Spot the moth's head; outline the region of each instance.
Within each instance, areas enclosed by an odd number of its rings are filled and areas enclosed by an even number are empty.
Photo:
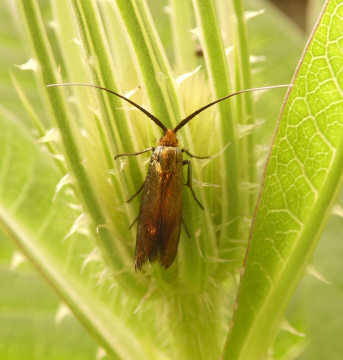
[[[165,146],[174,147],[178,147],[178,141],[176,137],[175,133],[173,129],[167,129],[164,134],[164,136],[160,138],[159,142],[159,146]]]

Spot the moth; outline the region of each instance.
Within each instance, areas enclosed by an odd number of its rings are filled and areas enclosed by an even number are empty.
[[[197,110],[178,123],[174,129],[169,129],[157,118],[139,105],[127,98],[111,90],[96,85],[75,83],[64,83],[62,84],[52,84],[47,86],[69,86],[73,85],[93,87],[110,93],[121,98],[138,109],[151,119],[154,123],[162,129],[163,135],[160,139],[157,147],[151,147],[135,153],[116,154],[115,159],[124,156],[140,155],[148,151],[152,151],[146,179],[141,187],[127,202],[131,200],[143,190],[138,219],[135,255],[135,271],[140,270],[148,261],[152,263],[158,261],[165,269],[169,268],[175,259],[181,231],[183,204],[183,188],[184,184],[183,173],[183,166],[188,166],[187,179],[186,184],[198,205],[204,209],[194,192],[192,186],[192,173],[191,160],[182,158],[184,153],[193,158],[204,159],[209,157],[199,157],[191,154],[187,149],[179,148],[176,133],[197,115],[212,106],[222,101],[239,94],[252,91],[283,87],[290,85],[280,85],[242,90],[231,94],[210,103]],[[187,228],[185,227],[187,233],[190,238]]]

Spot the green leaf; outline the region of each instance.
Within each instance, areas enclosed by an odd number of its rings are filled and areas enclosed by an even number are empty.
[[[136,336],[128,336],[127,330],[130,331],[125,324],[104,306],[104,301],[95,290],[93,296],[88,286],[92,280],[92,275],[87,271],[80,273],[83,260],[80,256],[76,259],[71,258],[71,249],[84,256],[92,251],[93,245],[87,241],[80,241],[75,236],[69,247],[56,246],[67,233],[70,227],[70,222],[65,220],[75,215],[71,208],[59,201],[52,201],[57,180],[59,175],[55,168],[49,165],[48,157],[42,155],[32,143],[32,139],[18,132],[12,124],[3,120],[1,138],[1,176],[1,193],[0,226],[31,262],[54,290],[66,303],[77,318],[107,352],[113,356],[135,359],[144,356],[144,351],[135,345]],[[76,201],[67,196],[64,201]],[[115,332],[120,337],[115,340],[114,336]],[[5,352],[13,350],[5,348]],[[56,239],[60,240],[57,244]]]
[[[76,319],[70,315],[63,318],[61,322],[57,323],[56,318],[59,301],[58,297],[41,276],[31,266],[22,264],[19,269],[10,270],[7,263],[2,258],[0,275],[2,286],[0,292],[0,317],[1,321],[0,334],[2,341],[0,347],[0,354],[3,359],[31,359],[35,356],[41,356],[45,359],[82,359],[95,358],[98,348],[97,342],[90,336]],[[1,254],[5,249],[5,239],[0,234]],[[13,252],[14,249],[7,248]]]
[[[327,3],[317,28],[309,43],[295,75],[294,86],[289,92],[279,123],[265,173],[257,208],[253,222],[252,233],[245,262],[238,298],[238,307],[234,317],[234,323],[228,340],[224,358],[231,359],[261,359],[265,357],[287,305],[294,291],[310,262],[322,231],[329,217],[341,186],[341,172],[343,161],[342,123],[339,115],[343,110],[341,66],[343,59],[343,46],[340,27],[343,14],[343,2],[332,0]],[[258,334],[263,334],[263,341],[259,338]]]

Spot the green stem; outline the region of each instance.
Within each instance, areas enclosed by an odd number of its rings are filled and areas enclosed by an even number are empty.
[[[221,309],[222,300],[225,295],[217,287],[209,286],[206,293],[203,292],[192,296],[175,296],[168,301],[170,309],[170,313],[173,318],[171,325],[178,359],[194,359],[201,360],[218,359],[222,350],[224,339],[224,335],[222,331],[223,321]]]
[[[118,85],[118,75],[116,72],[109,49],[102,23],[95,2],[86,3],[82,1],[72,0],[71,2],[84,53],[85,62],[91,76],[92,82],[97,85],[102,86],[118,93],[123,93]],[[134,152],[139,150],[137,146],[137,140],[133,141],[133,135],[132,126],[129,126],[130,122],[129,117],[121,108],[128,106],[124,101],[117,97],[97,90],[95,93],[101,110],[105,131],[113,157],[119,153],[126,152]],[[130,162],[128,182],[130,191],[128,191],[125,179],[120,172],[116,171],[116,178],[121,178],[126,197],[131,196],[131,193],[142,183],[141,170],[138,165],[137,159],[133,158]],[[97,65],[93,66],[89,60],[92,56],[96,58]],[[109,111],[106,108],[104,99],[107,99]],[[115,166],[115,170],[119,167]]]
[[[178,70],[184,72],[194,70],[197,64],[195,53],[195,42],[193,41],[191,31],[194,27],[194,16],[192,10],[191,1],[187,0],[169,0],[169,4],[171,24],[173,39],[173,44],[176,67]]]
[[[47,134],[47,130],[32,107],[30,102],[27,98],[24,92],[18,83],[15,77],[11,74],[12,81],[20,99],[31,119],[38,133],[41,138]],[[50,153],[53,157],[55,163],[59,170],[61,175],[63,176],[66,174],[67,170],[65,163],[57,158],[56,160],[56,155],[60,154],[57,147],[51,142],[47,142],[45,145]]]
[[[140,81],[147,95],[146,99],[153,114],[163,122],[165,126],[169,127],[176,124],[181,117],[181,111],[174,79],[166,57],[159,41],[157,33],[154,27],[145,1],[139,0],[129,0],[125,1],[113,0],[114,8],[122,25],[123,31],[127,33],[129,44],[132,50],[137,73]]]
[[[237,20],[237,46],[238,66],[237,73],[241,77],[239,82],[242,88],[236,90],[249,89],[252,87],[251,76],[250,55],[248,47],[248,40],[243,5],[241,0],[233,0],[234,8]],[[242,153],[245,154],[246,166],[242,166],[242,181],[249,183],[256,183],[256,166],[255,149],[254,132],[253,132],[242,139],[241,144]],[[245,93],[239,100],[243,106],[240,107],[241,111],[238,111],[239,118],[240,123],[247,125],[254,124],[254,117],[253,102],[252,98],[253,94],[249,93]],[[254,204],[256,200],[256,194],[254,193],[249,196],[245,196],[244,214],[252,214]]]
[[[233,116],[232,107],[230,100],[218,103],[218,114],[220,125],[218,137],[218,146],[222,149],[230,141],[230,145],[220,158],[221,176],[221,196],[225,200],[221,202],[221,223],[225,223],[235,218],[240,215],[240,188],[238,158],[237,123]],[[218,99],[231,93],[231,89],[227,61],[219,27],[212,0],[193,0],[198,27],[201,31],[200,38],[204,53],[210,84],[213,94],[214,99]],[[227,241],[229,237],[235,238],[237,231],[237,221],[232,223],[232,226],[223,228],[220,235],[221,242]],[[209,246],[215,246],[210,243]]]

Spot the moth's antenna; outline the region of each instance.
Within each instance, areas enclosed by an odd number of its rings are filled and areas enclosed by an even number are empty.
[[[206,109],[224,100],[234,96],[242,93],[260,90],[272,89],[275,88],[288,87],[293,86],[292,84],[288,84],[286,85],[278,85],[265,87],[248,89],[239,91],[231,94],[215,101],[210,103],[203,107],[197,110],[188,116],[184,119],[173,129],[174,133],[175,133],[179,130],[185,125],[192,119],[200,113]]]
[[[166,126],[162,124],[162,122],[153,115],[139,105],[134,102],[131,100],[113,91],[106,88],[95,85],[79,83],[62,83],[60,84],[51,84],[47,85],[47,87],[68,86],[86,86],[95,88],[103,90],[115,95],[121,98],[129,103],[141,111],[152,120],[155,124],[161,128],[164,132],[164,134],[167,130]]]

